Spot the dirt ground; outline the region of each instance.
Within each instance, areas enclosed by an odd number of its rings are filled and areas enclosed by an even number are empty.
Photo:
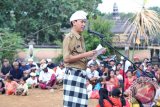
[[[15,95],[8,96],[4,95],[0,95],[0,107],[63,107],[62,105],[63,91],[56,89],[52,92],[49,90],[32,89],[29,90],[29,95],[27,96],[13,96]],[[95,107],[98,102],[97,100],[89,100],[89,106],[87,107]]]

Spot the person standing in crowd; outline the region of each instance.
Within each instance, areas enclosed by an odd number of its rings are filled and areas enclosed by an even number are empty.
[[[70,32],[69,33],[65,35],[63,42],[63,56],[65,67],[67,68],[65,72],[64,83],[64,93],[63,106],[66,107],[87,107],[88,103],[88,98],[86,86],[86,73],[84,70],[86,69],[87,61],[87,57],[93,57],[96,53],[96,51],[94,50],[86,52],[85,49],[84,39],[82,35],[80,34],[84,31],[87,19],[87,13],[81,10],[80,11],[76,11],[70,18],[70,22],[72,27]]]

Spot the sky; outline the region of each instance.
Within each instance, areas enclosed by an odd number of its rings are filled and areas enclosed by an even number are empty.
[[[120,13],[121,12],[126,12],[124,13],[132,12],[134,13],[139,11],[139,9],[140,11],[143,5],[143,1],[145,0],[101,0],[103,1],[102,4],[99,4],[98,9],[99,10],[103,13],[111,13],[113,10],[113,4],[116,3],[118,7]],[[147,0],[145,7],[147,8],[150,7],[156,6],[160,7],[160,0]]]

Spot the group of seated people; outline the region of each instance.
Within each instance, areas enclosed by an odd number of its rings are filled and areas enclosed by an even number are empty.
[[[30,59],[29,57],[28,62],[18,60],[14,61],[11,65],[9,62],[9,60],[5,59],[3,61],[2,67],[0,73],[0,93],[8,95],[24,95],[22,96],[28,95],[28,89],[31,88],[49,89],[53,89],[57,88],[58,85],[62,85],[65,69],[63,62],[60,62],[58,66],[53,63],[51,59],[42,59],[39,64],[35,63],[31,57]]]
[[[111,107],[108,105],[109,106],[105,106],[105,104],[112,103],[114,102],[112,97],[116,97],[111,94],[114,94],[115,90],[120,92],[117,98],[121,99],[120,98],[120,97],[122,94],[122,89],[124,86],[124,92],[126,99],[129,97],[129,93],[128,91],[133,83],[137,78],[144,77],[152,78],[158,85],[160,82],[160,73],[159,66],[157,65],[152,65],[148,58],[144,59],[144,61],[140,61],[139,58],[135,57],[134,60],[134,65],[133,65],[130,63],[126,62],[125,65],[126,67],[124,67],[125,69],[123,70],[123,65],[122,61],[117,62],[114,60],[99,61],[96,59],[94,59],[89,62],[87,70],[86,69],[87,75],[87,87],[88,97],[92,99],[97,99],[102,100],[101,96],[101,91],[107,91],[107,95],[108,95],[107,99],[109,98],[108,102],[98,103],[101,104],[96,106],[99,107]],[[154,104],[156,104],[160,101],[160,97],[153,99]],[[131,107],[133,106],[128,106],[132,104],[127,103],[127,106],[124,107]],[[139,107],[144,104],[137,104],[140,105],[136,107]],[[123,107],[118,105],[115,107]],[[106,96],[103,96],[104,99],[106,99]],[[104,104],[104,106],[99,106],[102,104]],[[147,107],[147,105],[143,106],[146,107]],[[118,102],[120,101],[118,100],[117,100]],[[123,81],[124,78],[124,83]]]
[[[114,105],[118,105],[115,107],[123,107],[121,106],[123,102],[121,101],[122,89],[124,86],[124,92],[127,97],[128,97],[128,93],[127,92],[133,83],[137,78],[144,77],[152,78],[154,80],[159,84],[160,82],[160,73],[159,66],[157,65],[152,65],[148,59],[144,59],[144,61],[140,61],[139,58],[134,58],[134,65],[126,61],[124,66],[122,62],[123,61],[116,62],[115,60],[111,59],[107,59],[103,61],[100,61],[96,59],[89,60],[86,71],[87,83],[86,85],[88,94],[88,98],[94,98],[99,99],[99,103],[96,107],[111,107],[107,104]],[[60,62],[58,66],[53,63],[51,59],[43,59],[38,63],[40,64],[35,63],[32,58],[28,58],[28,62],[16,60],[11,65],[7,59],[4,59],[0,73],[0,93],[8,95],[21,95],[23,96],[28,95],[28,90],[29,88],[52,89],[56,87],[54,86],[61,85],[62,85],[65,72],[64,62]],[[156,94],[156,96],[154,100],[155,104],[160,104],[160,97],[156,97],[160,95],[160,89]],[[126,107],[132,107],[128,102]]]

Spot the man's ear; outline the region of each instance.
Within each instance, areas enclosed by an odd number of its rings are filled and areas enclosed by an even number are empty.
[[[72,22],[73,27],[77,21],[77,20],[73,21]]]

